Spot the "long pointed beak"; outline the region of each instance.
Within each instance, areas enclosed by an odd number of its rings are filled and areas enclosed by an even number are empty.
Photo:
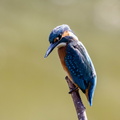
[[[45,59],[53,50],[59,43],[60,42],[55,42],[57,43],[51,43],[47,51],[46,52],[46,53],[44,57]]]

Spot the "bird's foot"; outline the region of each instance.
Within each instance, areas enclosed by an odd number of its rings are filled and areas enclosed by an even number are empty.
[[[69,91],[69,95],[70,94],[75,91],[78,91],[80,89],[77,87],[73,88],[75,89],[71,88],[71,90]]]

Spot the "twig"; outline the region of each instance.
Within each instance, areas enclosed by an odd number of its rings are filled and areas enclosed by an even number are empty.
[[[71,94],[74,104],[77,114],[78,118],[78,120],[88,120],[86,114],[85,108],[83,104],[80,96],[78,90],[76,90],[71,93]],[[65,78],[68,84],[70,91],[76,89],[76,87],[71,81],[68,77],[67,75]]]

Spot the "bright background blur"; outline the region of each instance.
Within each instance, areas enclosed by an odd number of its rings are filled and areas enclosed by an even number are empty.
[[[59,61],[57,53],[57,50],[54,50],[50,56],[46,59],[43,58],[46,51],[49,45],[48,38],[49,34],[54,27],[61,24],[68,24],[71,28],[76,34],[86,47],[92,59],[96,69],[98,77],[98,81],[93,103],[93,107],[90,107],[84,95],[81,93],[82,98],[87,110],[87,115],[90,120],[120,120],[120,50],[120,0],[95,0],[97,1],[89,0],[0,0],[0,120],[77,120],[75,109],[70,95],[68,93],[68,87],[66,82],[63,78],[67,75],[63,70]]]

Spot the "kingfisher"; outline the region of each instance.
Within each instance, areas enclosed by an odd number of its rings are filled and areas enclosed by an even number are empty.
[[[54,48],[58,48],[58,54],[62,65],[64,70],[67,72],[68,76],[73,83],[75,84],[76,88],[80,88],[81,91],[85,94],[90,105],[91,107],[92,105],[92,104],[94,93],[96,86],[97,78],[95,69],[91,59],[86,49],[82,43],[82,42],[78,40],[78,38],[67,24],[63,24],[56,27],[52,30],[49,36],[49,38],[50,46],[49,46],[47,51],[44,57],[46,58],[54,49]]]

